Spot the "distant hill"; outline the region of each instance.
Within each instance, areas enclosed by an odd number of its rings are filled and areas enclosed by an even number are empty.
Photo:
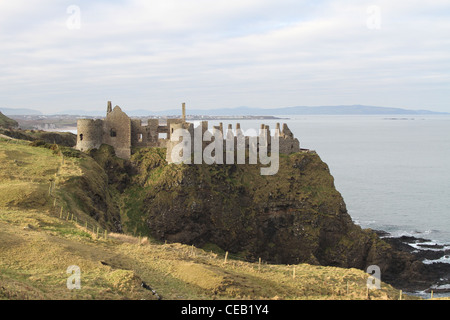
[[[42,115],[43,113],[37,110],[32,109],[20,108],[6,108],[0,107],[0,111],[5,115],[9,115],[7,116],[14,115]]]
[[[252,108],[243,106],[229,109],[225,108],[221,109],[213,109],[205,110],[191,109],[187,108],[187,114],[192,115],[229,116],[247,116],[251,115],[256,116],[269,116],[292,115],[395,115],[406,115],[445,114],[449,114],[447,113],[436,112],[425,110],[412,110],[397,108],[380,107],[360,105],[353,105],[349,106],[320,106],[314,107],[302,106],[275,108],[271,108],[267,109],[263,108]],[[169,110],[158,111],[136,110],[130,110],[126,113],[131,116],[137,116],[154,115],[158,116],[167,115],[178,115],[182,111],[179,109],[173,109]]]
[[[0,111],[0,127],[7,128],[13,127],[17,127],[18,126],[18,122],[14,120],[9,118],[2,113]]]
[[[190,109],[188,104],[187,109],[187,115],[224,116],[273,116],[296,115],[427,115],[450,114],[450,113],[437,112],[426,110],[412,110],[400,108],[380,107],[376,106],[356,105],[320,106],[299,106],[275,108],[254,108],[243,106],[234,108],[208,109]],[[172,116],[181,115],[181,106],[180,108],[155,111],[140,109],[132,110],[125,108],[124,110],[130,117],[143,116]],[[87,110],[73,109],[55,113],[57,115],[96,116],[105,116],[106,110]],[[7,115],[42,115],[42,112],[31,109],[22,109],[0,108],[0,111]]]

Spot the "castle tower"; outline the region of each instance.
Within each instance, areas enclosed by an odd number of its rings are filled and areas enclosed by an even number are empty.
[[[108,101],[107,106],[107,113],[108,115],[111,111],[112,113],[112,106],[111,101]]]
[[[131,155],[131,119],[123,112],[119,106],[115,106],[113,110],[109,113],[107,115],[103,123],[103,143],[107,144],[114,147],[115,152],[118,157],[124,159],[129,159]]]
[[[79,119],[77,122],[77,142],[76,149],[83,151],[87,151],[87,150],[99,148],[102,143],[103,135],[103,121],[98,119],[99,120],[87,119]]]

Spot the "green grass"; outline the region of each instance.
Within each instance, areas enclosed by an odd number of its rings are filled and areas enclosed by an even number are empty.
[[[0,298],[9,299],[27,298],[32,299],[151,299],[155,298],[150,292],[142,289],[139,285],[144,281],[166,299],[367,299],[366,283],[368,275],[360,270],[313,266],[307,264],[291,265],[273,265],[253,263],[230,259],[225,264],[223,255],[189,246],[178,244],[157,244],[145,240],[138,243],[138,238],[116,234],[112,234],[108,240],[87,236],[88,231],[84,231],[74,223],[65,221],[34,211],[0,211],[0,286],[9,288],[0,292]],[[69,275],[65,273],[69,265],[78,265],[81,270],[82,290],[69,291],[66,287],[66,281]],[[370,290],[370,299],[398,299],[399,291],[383,283],[381,290]],[[23,228],[29,225],[33,228]],[[295,267],[295,279],[293,275]]]
[[[9,118],[0,112],[0,127],[6,127],[4,128],[13,127],[19,126],[18,125],[17,121],[13,120],[14,119]]]
[[[97,163],[88,157],[65,158],[63,164],[61,156],[46,148],[32,147],[27,144],[0,141],[0,299],[157,299],[151,292],[141,287],[142,280],[148,284],[164,299],[367,299],[366,283],[368,275],[361,270],[314,266],[306,264],[290,265],[276,265],[252,263],[234,259],[231,254],[225,264],[224,251],[211,243],[202,249],[176,243],[162,244],[148,239],[121,234],[108,233],[107,240],[76,223],[59,218],[58,210],[53,207],[55,199],[66,207],[63,218],[69,209],[78,218],[92,219],[88,222],[97,223],[86,210],[93,210],[95,205],[88,194],[107,190],[106,175]],[[73,264],[81,268],[81,290],[69,290],[66,286],[68,275],[65,270]],[[398,299],[399,291],[383,283],[381,290],[370,291],[370,299]],[[140,205],[128,207],[128,223],[134,223],[139,220],[138,212]],[[170,175],[177,179],[179,172],[172,166],[166,165],[159,171],[159,176]],[[130,203],[140,198],[137,188],[135,193],[128,193]],[[143,159],[151,165],[160,160],[156,159]],[[108,226],[104,218],[99,211],[99,221]],[[143,177],[155,176],[148,171],[141,173]],[[235,177],[232,183],[241,184],[241,178]],[[50,191],[51,180],[55,181],[55,187]],[[153,187],[150,181],[147,188]],[[145,188],[139,191],[146,192]]]

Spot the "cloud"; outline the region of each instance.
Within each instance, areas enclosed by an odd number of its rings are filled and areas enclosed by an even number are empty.
[[[152,1],[78,1],[76,5],[80,8],[80,29],[70,30],[66,25],[72,14],[66,10],[72,3],[68,1],[41,1],[37,4],[21,1],[0,2],[0,39],[2,46],[0,53],[0,105],[11,107],[38,107],[45,112],[55,112],[66,108],[94,108],[102,110],[106,100],[133,108],[156,110],[178,106],[182,100],[196,108],[248,106],[272,107],[298,105],[365,104],[429,109],[449,111],[448,102],[450,35],[449,5],[447,1],[376,1],[365,3],[358,1],[227,0],[207,1],[156,0]],[[379,29],[368,29],[367,20],[373,18],[367,8],[374,4],[380,9],[381,24]]]

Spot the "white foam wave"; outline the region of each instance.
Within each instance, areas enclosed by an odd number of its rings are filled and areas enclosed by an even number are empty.
[[[425,259],[423,262],[425,264],[443,263],[447,263],[450,264],[450,255],[446,255],[438,259],[432,260]]]

